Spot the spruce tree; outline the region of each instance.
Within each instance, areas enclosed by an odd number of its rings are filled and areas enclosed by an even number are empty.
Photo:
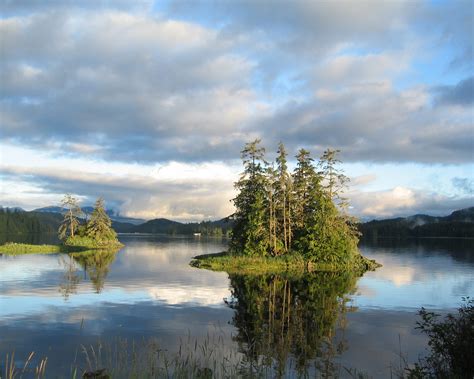
[[[103,198],[99,198],[95,203],[94,209],[92,213],[86,229],[86,235],[91,238],[97,242],[116,241],[116,234],[112,227],[112,223],[110,218],[107,214],[105,208],[105,203]]]
[[[320,170],[320,174],[324,179],[324,187],[328,195],[332,202],[338,209],[334,211],[335,217],[337,221],[338,225],[339,234],[345,236],[344,241],[348,244],[357,246],[357,244],[360,233],[357,228],[357,219],[347,214],[347,209],[349,205],[348,200],[343,195],[347,187],[350,180],[339,166],[343,162],[337,157],[341,150],[326,149],[320,159],[318,166]]]
[[[321,171],[317,171],[309,152],[301,148],[296,157],[298,162],[292,176],[288,174],[286,151],[283,144],[279,144],[276,166],[267,164],[264,157],[265,149],[259,146],[259,139],[245,145],[241,153],[244,167],[244,171],[235,186],[238,192],[237,197],[233,199],[236,210],[234,214],[234,226],[232,231],[231,252],[237,255],[260,256],[270,255],[275,256],[293,252],[301,254],[307,261],[313,261],[337,264],[349,264],[357,252],[357,232],[351,219],[339,210],[345,202],[341,195],[347,179],[338,167],[337,150],[326,150],[318,165]]]
[[[70,194],[66,194],[62,200],[61,203],[62,208],[65,209],[63,221],[61,223],[59,227],[58,234],[60,239],[64,240],[68,237],[74,237],[78,228],[80,224],[79,219],[83,213],[76,198]]]
[[[244,169],[239,181],[234,184],[239,194],[233,200],[236,210],[234,214],[234,226],[232,234],[231,249],[234,254],[266,256],[269,243],[268,221],[267,196],[266,190],[267,184],[267,179],[265,175],[265,169],[266,163],[264,157],[265,149],[259,146],[260,140],[256,138],[253,142],[247,143],[241,153]]]
[[[338,166],[341,162],[338,157],[340,150],[326,149],[320,159],[318,165],[320,175],[324,178],[325,183],[324,186],[327,191],[329,196],[333,201],[346,203],[346,199],[341,196],[347,186],[349,179]]]
[[[267,199],[266,203],[268,210],[268,235],[269,253],[274,256],[282,254],[282,244],[279,237],[277,237],[277,233],[279,232],[277,216],[278,207],[277,188],[277,172],[272,165],[267,165],[266,172],[266,178],[265,182],[266,188],[266,193]]]
[[[287,154],[284,145],[280,142],[278,149],[278,155],[276,159],[277,167],[277,175],[278,177],[276,183],[276,214],[278,225],[277,230],[281,240],[283,237],[283,242],[284,252],[288,252],[291,247],[291,239],[292,235],[291,222],[291,198],[292,184],[291,177],[288,172],[287,161]]]
[[[308,150],[300,149],[296,157],[297,161],[297,165],[293,174],[293,199],[294,197],[293,206],[293,219],[295,234],[305,228],[305,213],[308,211],[309,193],[311,187],[314,183],[317,176],[313,162],[313,161]]]

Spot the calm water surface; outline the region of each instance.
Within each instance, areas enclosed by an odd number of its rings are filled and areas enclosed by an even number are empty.
[[[39,355],[48,356],[50,373],[59,374],[67,371],[80,344],[86,345],[122,337],[132,341],[153,337],[167,350],[174,351],[187,336],[200,340],[219,335],[225,350],[242,352],[248,356],[267,355],[278,361],[292,358],[298,366],[317,356],[329,357],[337,366],[336,373],[345,376],[342,367],[355,368],[374,377],[389,377],[391,368],[400,365],[400,351],[410,363],[424,353],[426,339],[413,328],[417,319],[416,312],[422,306],[444,313],[458,308],[463,296],[474,296],[474,257],[472,240],[429,240],[407,243],[383,242],[360,245],[363,254],[382,263],[383,267],[360,278],[337,275],[314,275],[297,280],[280,277],[241,277],[192,268],[188,264],[193,255],[224,251],[227,247],[226,240],[186,237],[120,236],[126,246],[116,254],[105,254],[99,257],[74,258],[63,254],[52,255],[0,256],[0,357],[15,350],[16,357],[26,357],[32,349]]]

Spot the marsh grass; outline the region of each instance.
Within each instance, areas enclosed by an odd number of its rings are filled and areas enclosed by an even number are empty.
[[[73,236],[75,237],[70,237],[64,242],[64,246],[71,248],[78,247],[76,248],[99,249],[115,249],[125,246],[117,240],[96,240],[90,237],[84,236]]]
[[[32,362],[35,356],[35,352],[31,352],[21,367],[16,366],[15,352],[6,355],[5,360],[4,368],[4,373],[0,373],[0,378],[10,379],[14,379],[18,378],[21,379],[25,377],[38,379],[46,377],[46,369],[48,358],[41,358],[34,368],[32,366]]]
[[[71,363],[69,373],[65,374],[52,373],[46,370],[46,365],[48,358],[41,359],[35,367],[31,367],[31,360],[35,353],[31,353],[22,367],[16,367],[15,362],[15,354],[7,355],[4,363],[0,362],[1,366],[5,365],[5,379],[42,378],[56,377],[65,378],[98,378],[102,379],[113,378],[128,378],[132,379],[153,378],[196,378],[200,379],[221,378],[267,378],[274,377],[275,372],[273,362],[266,360],[259,360],[258,364],[247,362],[243,354],[233,349],[227,349],[223,334],[210,336],[209,334],[201,341],[189,335],[179,341],[178,351],[174,352],[162,348],[158,340],[152,338],[148,340],[144,339],[138,342],[120,338],[110,343],[99,342],[95,345],[79,346]]]
[[[64,245],[60,244],[56,245],[39,245],[10,242],[0,246],[0,254],[11,255],[40,254],[76,253],[79,253],[88,251],[111,250],[117,250],[124,246],[123,244],[103,245],[99,245],[89,246],[77,244],[78,245]]]
[[[10,255],[38,254],[52,254],[75,251],[82,251],[77,248],[71,249],[62,245],[35,245],[19,243],[7,243],[0,246],[0,253]]]
[[[359,254],[356,258],[355,261],[344,265],[331,263],[317,262],[309,262],[300,255],[295,254],[273,257],[261,257],[239,256],[231,255],[226,252],[195,256],[190,263],[191,266],[214,271],[225,271],[230,274],[258,275],[267,274],[278,274],[285,273],[291,276],[299,276],[309,272],[316,272],[318,271],[327,272],[350,271],[363,273],[368,270],[374,270],[382,265],[372,260],[368,259]]]
[[[99,342],[93,345],[79,345],[67,372],[58,373],[51,369],[47,370],[48,357],[41,358],[33,368],[32,362],[35,352],[31,353],[21,367],[15,366],[15,354],[7,355],[5,362],[5,374],[0,375],[0,379],[20,379],[67,378],[74,379],[85,378],[106,379],[117,378],[140,379],[156,379],[167,378],[186,379],[191,378],[202,379],[225,378],[276,378],[287,377],[310,378],[338,377],[344,367],[339,367],[333,372],[335,376],[327,376],[321,366],[321,362],[314,360],[313,364],[309,364],[303,372],[297,368],[297,363],[290,358],[288,364],[283,373],[278,367],[278,362],[268,356],[261,355],[250,360],[242,353],[234,349],[228,349],[222,335],[212,337],[208,335],[201,341],[189,335],[180,340],[178,350],[174,352],[162,348],[158,340],[152,338],[139,341],[130,341],[126,339],[118,338],[112,343]],[[344,369],[348,377],[360,379],[370,377],[365,374],[354,369]],[[1,368],[4,362],[0,362]]]

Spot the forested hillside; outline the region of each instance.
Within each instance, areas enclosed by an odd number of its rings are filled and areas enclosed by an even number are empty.
[[[58,227],[62,219],[62,215],[55,213],[44,213],[19,211],[0,208],[0,234],[15,234],[38,233],[50,234],[57,233]]]
[[[377,220],[359,224],[358,228],[362,234],[362,239],[393,238],[449,237],[465,238],[469,237],[474,238],[474,207],[453,211],[451,215],[443,217],[437,217],[425,215],[416,215],[405,218],[400,218]],[[229,235],[233,222],[229,217],[215,221],[205,221],[198,223],[182,223],[161,218],[148,221],[138,225],[122,222],[112,221],[112,227],[119,233],[145,233],[168,234],[187,234],[200,233],[204,235]],[[43,212],[36,211],[28,212],[16,209],[0,208],[0,234],[26,234],[31,233],[56,234],[63,217],[60,213]]]
[[[375,220],[360,224],[359,229],[365,239],[390,238],[410,238],[433,237],[450,237],[463,238],[474,237],[474,207],[464,209],[455,211],[448,216],[442,217],[436,217],[425,215],[416,215],[405,218],[399,218],[380,220]]]

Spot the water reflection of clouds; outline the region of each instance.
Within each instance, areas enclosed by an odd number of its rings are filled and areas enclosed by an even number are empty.
[[[5,353],[13,345],[19,355],[28,353],[32,345],[39,351],[48,351],[51,367],[61,367],[62,362],[70,362],[77,346],[97,343],[98,339],[111,340],[118,336],[133,340],[157,336],[163,346],[171,350],[188,334],[198,337],[224,329],[229,340],[227,348],[236,348],[230,337],[235,330],[228,324],[234,315],[233,310],[225,307],[222,299],[230,294],[228,275],[192,268],[187,264],[193,255],[222,251],[226,246],[220,242],[185,239],[152,240],[131,238],[126,247],[117,254],[108,269],[102,292],[96,293],[86,271],[77,263],[80,282],[66,303],[59,290],[67,269],[57,256],[51,255],[2,258],[0,266],[0,284],[1,288],[0,305],[0,353]],[[385,264],[378,271],[366,273],[358,282],[356,292],[352,297],[352,304],[359,310],[348,315],[348,327],[344,332],[349,342],[349,350],[339,359],[344,367],[354,367],[371,372],[374,377],[387,377],[389,362],[397,362],[399,350],[398,339],[401,335],[402,352],[408,354],[411,361],[415,361],[425,342],[414,330],[417,309],[422,305],[443,310],[458,307],[462,295],[473,291],[474,283],[472,260],[456,257],[453,251],[439,251],[417,247],[412,249],[384,248],[363,249],[364,254]],[[54,353],[48,350],[51,345],[55,348]]]
[[[148,289],[148,291],[151,297],[164,303],[172,305],[187,304],[196,304],[202,306],[223,306],[223,298],[227,297],[231,294],[228,288],[204,287],[153,287]]]
[[[417,308],[424,306],[438,308],[454,308],[458,306],[463,296],[468,296],[473,289],[474,274],[470,261],[454,260],[453,254],[427,249],[422,246],[418,246],[414,249],[380,249],[362,248],[364,254],[384,265],[374,272],[368,272],[359,280],[357,294],[354,299],[358,307],[377,307],[394,309]]]
[[[34,254],[36,255],[20,256],[0,256],[0,286],[3,287],[14,281],[29,282],[44,275],[47,272],[54,272],[61,271],[61,269],[57,263],[58,261],[58,255],[49,255]]]
[[[80,280],[65,302],[59,291],[59,286],[64,283],[66,267],[56,255],[30,255],[12,259],[6,259],[1,272],[8,274],[0,277],[1,290],[0,303],[0,315],[6,317],[37,312],[43,312],[51,306],[80,307],[87,305],[96,305],[106,302],[126,304],[152,300],[165,305],[193,306],[198,305],[215,307],[223,305],[223,298],[229,296],[227,274],[195,269],[188,265],[192,255],[221,251],[226,247],[220,240],[198,240],[174,238],[132,240],[125,248],[118,252],[108,270],[103,289],[100,293],[96,293],[86,271],[76,262],[77,274]]]
[[[14,290],[4,294],[0,297],[0,317],[7,317],[36,313],[44,313],[51,307],[59,307],[74,308],[93,305],[98,306],[104,303],[125,304],[132,304],[152,300],[156,303],[164,305],[169,305],[186,307],[193,306],[222,307],[224,306],[223,298],[227,297],[231,294],[227,286],[214,287],[185,287],[153,286],[140,289],[123,287],[119,288],[106,289],[100,294],[92,293],[83,289],[71,296],[70,300],[66,302],[56,293],[47,288],[35,290],[34,294],[28,295],[17,296]]]

